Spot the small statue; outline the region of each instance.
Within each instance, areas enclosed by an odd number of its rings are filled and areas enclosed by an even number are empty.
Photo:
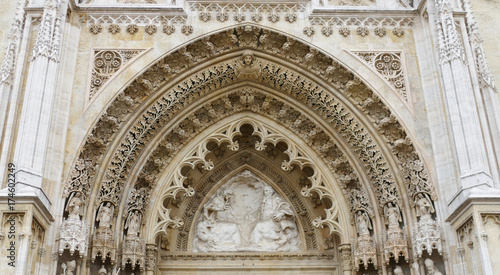
[[[430,259],[426,259],[424,262],[425,265],[427,270],[427,274],[430,275],[442,275],[442,273],[438,271],[438,270],[435,266],[433,261]]]
[[[66,264],[66,268],[67,268],[65,272],[66,275],[74,275],[74,272],[76,268],[76,261],[74,260],[70,261],[69,260]]]
[[[396,266],[394,269],[394,275],[404,275],[403,270],[401,266]]]
[[[80,220],[80,207],[83,203],[83,202],[79,195],[74,193],[73,193],[71,198],[69,200],[68,204],[66,208],[66,211],[68,211],[68,220]]]
[[[362,235],[369,235],[369,229],[372,229],[372,226],[369,218],[367,213],[363,211],[358,211],[357,213],[356,222],[358,234],[361,236]]]
[[[387,222],[389,227],[389,229],[399,228],[399,223],[402,221],[401,216],[400,210],[398,206],[392,203],[388,203],[384,210],[384,213],[387,218]]]
[[[416,196],[415,202],[416,208],[416,212],[417,216],[420,216],[420,220],[426,220],[431,219],[431,213],[434,213],[435,211],[434,207],[433,207],[432,203],[426,194],[421,193]]]
[[[98,275],[107,275],[107,271],[105,267],[104,268],[104,264],[98,272]]]
[[[137,236],[139,232],[140,229],[141,215],[138,210],[135,210],[130,212],[127,218],[125,225],[125,229],[128,229],[127,234],[127,236]]]
[[[109,201],[106,205],[102,204],[99,210],[97,217],[97,221],[99,221],[99,228],[110,228],[112,224],[113,213],[114,211],[114,207]]]

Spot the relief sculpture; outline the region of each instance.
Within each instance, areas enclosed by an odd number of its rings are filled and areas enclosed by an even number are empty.
[[[199,216],[195,229],[193,244],[193,252],[224,251],[299,251],[301,244],[300,237],[291,205],[279,195],[275,191],[271,186],[267,184],[250,171],[244,171],[231,179],[217,190],[215,194],[210,197]]]

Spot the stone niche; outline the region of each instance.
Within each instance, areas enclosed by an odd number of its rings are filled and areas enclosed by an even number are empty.
[[[192,252],[235,251],[284,252],[296,252],[301,250],[301,239],[295,219],[295,214],[290,203],[278,194],[273,188],[251,172],[247,170],[234,176],[226,183],[218,188],[214,194],[205,203],[196,223],[192,248]]]

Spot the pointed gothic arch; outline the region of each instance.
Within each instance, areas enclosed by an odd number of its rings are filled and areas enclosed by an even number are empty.
[[[162,181],[162,170],[172,166],[172,158],[177,158],[182,147],[193,144],[193,137],[206,137],[203,131],[223,118],[223,111],[229,117],[243,110],[263,113],[279,122],[280,112],[265,109],[252,102],[257,96],[261,103],[275,102],[292,114],[287,123],[288,131],[298,132],[303,144],[308,146],[320,156],[313,164],[326,163],[324,170],[332,170],[343,191],[332,192],[333,185],[317,191],[321,196],[342,193],[350,204],[350,218],[353,223],[357,211],[366,212],[374,223],[373,232],[384,233],[387,229],[381,216],[389,204],[397,205],[408,235],[409,225],[418,221],[413,208],[417,195],[424,194],[431,204],[436,198],[434,190],[421,159],[405,130],[381,99],[351,72],[332,58],[296,39],[254,26],[248,25],[205,36],[160,59],[142,73],[110,103],[86,139],[65,190],[65,196],[79,192],[88,208],[83,217],[92,228],[99,229],[95,220],[103,205],[112,204],[114,225],[111,235],[118,240],[123,233],[123,222],[132,210],[140,210],[143,218],[152,217],[141,233],[152,229],[155,216],[149,216],[160,207],[157,201],[154,207],[147,204]],[[178,173],[177,178],[166,182],[176,182],[172,198],[180,191],[193,196],[193,191],[182,184],[182,175]],[[177,226],[180,221],[172,220],[165,207],[163,218],[167,225]],[[202,147],[197,156],[199,162],[208,167],[207,159],[199,157],[209,151]],[[352,234],[339,234],[345,244]],[[218,92],[223,95],[207,103],[205,98],[215,98]],[[105,248],[111,250],[118,248],[116,244]],[[338,158],[328,158],[328,154],[335,154]],[[253,59],[246,64],[245,56]],[[207,118],[200,122],[198,115]],[[364,263],[374,260],[366,257]],[[344,217],[340,223],[348,224]],[[148,244],[155,238],[148,237]],[[303,129],[312,126],[309,132]],[[298,155],[289,156],[290,160]],[[234,141],[226,137],[229,143]]]

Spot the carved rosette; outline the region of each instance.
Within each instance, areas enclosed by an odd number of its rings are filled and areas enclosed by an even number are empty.
[[[123,270],[127,264],[131,264],[133,271],[138,265],[140,271],[144,270],[145,264],[146,246],[144,241],[137,236],[126,236],[123,242],[122,247],[122,254],[121,263]]]
[[[410,261],[409,260],[409,251],[406,237],[403,230],[398,227],[388,228],[385,235],[383,246],[384,248],[384,255],[385,263],[389,265],[390,258],[394,258],[395,262],[398,263],[400,255],[404,257],[406,262]]]
[[[408,93],[407,86],[406,73],[403,67],[402,62],[403,57],[401,52],[381,52],[377,53],[371,52],[353,52],[385,79],[385,80],[389,82],[394,90],[401,96],[404,101],[408,102]]]
[[[73,255],[75,251],[78,251],[81,258],[86,257],[88,248],[88,244],[89,228],[85,221],[77,219],[64,219],[60,227],[59,248],[59,255],[62,255],[65,249],[69,249],[70,255]]]
[[[91,74],[90,86],[88,96],[88,100],[92,99],[96,94],[114,74],[133,58],[144,50],[99,50],[94,52],[94,59],[93,66]]]
[[[373,238],[368,234],[363,234],[357,237],[356,244],[354,248],[354,257],[355,267],[356,271],[359,271],[359,265],[363,265],[366,270],[369,264],[373,264],[374,267],[377,268],[378,264],[376,247]]]
[[[421,258],[423,251],[427,251],[430,256],[435,248],[441,256],[443,252],[442,242],[443,242],[441,229],[432,218],[420,219],[412,229],[413,233],[413,249],[415,257]]]
[[[148,244],[147,243],[146,248],[145,267],[146,271],[155,271],[157,258],[158,249],[156,244]]]
[[[99,227],[95,232],[93,236],[92,243],[91,262],[93,263],[99,254],[104,262],[107,257],[109,257],[113,266],[116,261],[116,246],[115,248],[116,241],[113,235],[113,231],[111,229],[103,227]]]

